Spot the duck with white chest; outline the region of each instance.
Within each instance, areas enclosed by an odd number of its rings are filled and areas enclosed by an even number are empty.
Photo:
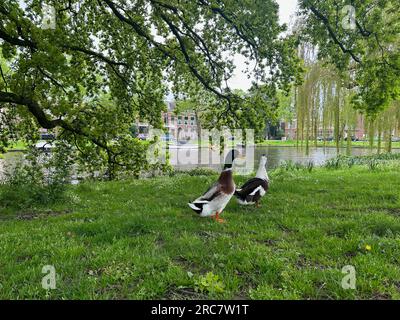
[[[213,217],[217,222],[224,223],[223,219],[219,217],[232,197],[235,191],[236,186],[233,179],[232,168],[233,162],[239,155],[239,151],[235,150],[231,150],[226,156],[223,170],[220,175],[218,181],[214,184],[201,196],[192,202],[188,203],[189,207],[197,213],[198,213],[200,217]]]
[[[257,207],[259,207],[259,203],[261,198],[267,193],[269,186],[269,179],[268,174],[266,170],[267,159],[266,155],[262,155],[260,161],[258,169],[255,178],[250,179],[240,188],[236,189],[235,196],[240,205],[251,205],[256,204]]]

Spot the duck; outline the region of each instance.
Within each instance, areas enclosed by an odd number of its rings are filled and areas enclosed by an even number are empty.
[[[252,205],[256,204],[257,209],[259,207],[259,203],[262,197],[267,193],[269,186],[269,179],[268,174],[266,168],[267,162],[267,158],[265,154],[263,154],[260,159],[259,166],[255,177],[251,179],[244,183],[242,187],[237,189],[234,194],[237,199],[238,203],[242,205]]]
[[[201,217],[211,217],[220,223],[225,223],[224,219],[220,218],[220,215],[231,199],[235,191],[236,187],[233,177],[232,169],[234,160],[240,155],[239,151],[234,149],[229,151],[225,159],[223,169],[217,181],[202,195],[195,200],[188,203],[188,206]]]

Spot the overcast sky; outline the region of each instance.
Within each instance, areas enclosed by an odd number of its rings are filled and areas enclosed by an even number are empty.
[[[251,79],[247,79],[247,75],[243,74],[243,70],[245,69],[244,57],[238,55],[235,58],[235,64],[237,67],[234,77],[229,81],[229,86],[233,89],[241,89],[245,90],[249,89],[251,83]],[[295,13],[298,1],[296,0],[276,0],[280,7],[280,22],[288,24],[291,20]]]

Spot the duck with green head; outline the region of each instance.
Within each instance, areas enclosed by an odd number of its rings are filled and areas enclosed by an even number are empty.
[[[213,217],[217,222],[224,223],[223,219],[219,217],[222,212],[234,194],[236,186],[233,179],[232,168],[234,160],[241,154],[236,150],[230,150],[225,159],[223,171],[221,173],[218,180],[201,196],[192,202],[188,203],[189,207],[197,213],[198,213],[200,217]]]

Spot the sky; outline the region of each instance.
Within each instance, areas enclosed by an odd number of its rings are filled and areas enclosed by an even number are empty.
[[[229,80],[228,85],[233,89],[241,89],[246,90],[250,88],[251,84],[251,79],[248,79],[247,76],[243,72],[245,69],[245,60],[241,55],[236,55],[234,61],[234,62],[237,67],[236,71],[233,78]],[[280,18],[280,22],[283,23],[289,24],[291,20],[295,13],[297,6],[298,0],[276,0],[280,7],[279,12]]]

